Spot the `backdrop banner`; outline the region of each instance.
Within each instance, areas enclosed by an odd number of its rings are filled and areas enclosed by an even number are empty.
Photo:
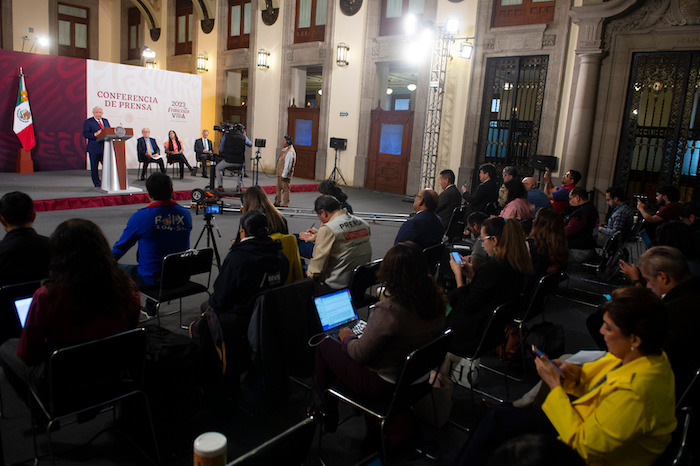
[[[162,152],[169,130],[174,130],[183,144],[184,153],[192,165],[195,160],[193,148],[194,140],[200,136],[201,92],[201,76],[197,75],[89,60],[0,50],[0,84],[5,90],[0,96],[0,172],[14,172],[20,143],[12,128],[19,84],[19,68],[23,67],[31,106],[36,143],[31,152],[36,171],[85,169],[87,165],[86,142],[82,135],[84,119],[92,116],[92,108],[97,105],[103,108],[105,117],[114,128],[119,125],[133,128],[135,136],[126,143],[127,163],[128,168],[137,168],[136,141],[144,127],[148,127]]]

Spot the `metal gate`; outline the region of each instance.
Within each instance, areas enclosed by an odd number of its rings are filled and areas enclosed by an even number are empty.
[[[481,115],[477,161],[477,165],[488,162],[501,169],[505,166],[512,165],[517,167],[519,175],[531,175],[533,171],[533,162],[537,147],[548,60],[548,56],[524,56],[522,57],[492,58],[487,59],[483,104]],[[474,185],[478,184],[478,171],[475,170]]]
[[[671,184],[679,186],[682,202],[700,200],[698,161],[700,157],[700,111],[700,52],[696,52],[634,53],[623,122],[622,135],[616,168],[615,185],[626,187],[628,196],[638,192],[654,197],[658,185]]]

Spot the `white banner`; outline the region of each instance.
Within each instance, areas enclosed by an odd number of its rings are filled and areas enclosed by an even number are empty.
[[[92,117],[92,108],[99,105],[104,111],[104,116],[112,127],[121,126],[134,129],[134,136],[126,142],[127,167],[135,169],[138,165],[136,150],[136,141],[141,135],[142,128],[148,127],[151,133],[150,137],[155,138],[163,155],[163,144],[168,138],[169,131],[174,130],[182,143],[185,156],[191,165],[195,166],[194,140],[200,137],[201,89],[201,76],[197,75],[161,70],[146,69],[142,67],[87,60],[87,101],[86,118]]]

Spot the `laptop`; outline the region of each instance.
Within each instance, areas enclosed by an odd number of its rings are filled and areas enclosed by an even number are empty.
[[[30,282],[0,287],[0,343],[10,338],[15,338],[20,336],[21,332],[25,325],[33,294],[41,285],[40,281]]]
[[[352,325],[353,332],[360,337],[367,323],[360,319],[352,304],[351,297],[349,289],[344,289],[331,293],[313,298],[318,317],[322,327],[323,333],[339,341],[337,335],[341,328]]]

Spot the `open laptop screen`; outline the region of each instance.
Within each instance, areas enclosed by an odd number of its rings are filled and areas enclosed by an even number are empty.
[[[343,289],[335,292],[314,298],[315,305],[323,330],[326,331],[347,323],[359,319],[352,305],[350,293],[348,289]]]
[[[32,297],[26,297],[28,298],[23,298],[15,300],[14,304],[19,320],[21,327],[24,328],[29,310],[32,302]]]

